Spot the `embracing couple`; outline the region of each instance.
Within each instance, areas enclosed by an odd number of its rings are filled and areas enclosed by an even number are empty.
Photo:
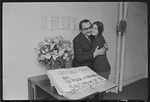
[[[105,40],[102,34],[104,30],[104,26],[102,22],[98,21],[96,21],[92,24],[88,19],[84,19],[79,23],[79,27],[80,33],[73,39],[74,55],[73,63],[73,67],[86,66],[87,66],[97,73],[98,74],[103,77],[107,79],[108,79],[110,72],[110,65],[108,61],[106,53],[107,49],[107,45]],[[103,92],[102,94],[95,96],[94,100],[95,99],[102,99],[103,97]]]

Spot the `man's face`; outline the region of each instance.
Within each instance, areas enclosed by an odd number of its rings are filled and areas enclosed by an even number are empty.
[[[85,23],[82,23],[82,27],[81,32],[84,34],[88,36],[91,35],[91,23],[89,22]]]

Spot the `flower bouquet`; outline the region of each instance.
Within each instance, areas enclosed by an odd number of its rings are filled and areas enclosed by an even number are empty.
[[[65,68],[66,67],[65,65],[72,62],[73,56],[74,58],[73,50],[71,46],[72,43],[68,40],[67,40],[61,36],[59,34],[59,36],[44,38],[44,42],[40,42],[39,45],[39,49],[35,48],[37,50],[38,54],[38,59],[37,57],[38,62],[42,64],[43,65],[47,65],[45,66],[49,69],[61,68]]]

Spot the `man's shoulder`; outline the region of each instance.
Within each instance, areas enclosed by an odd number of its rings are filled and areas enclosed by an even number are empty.
[[[73,40],[79,40],[81,37],[81,33],[80,33],[76,36],[75,37]]]

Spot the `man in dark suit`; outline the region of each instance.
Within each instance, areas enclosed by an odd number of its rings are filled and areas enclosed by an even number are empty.
[[[99,49],[98,51],[98,46],[95,50],[94,53],[87,54],[83,54],[86,52],[90,52],[92,43],[89,37],[91,34],[91,22],[87,19],[82,20],[79,24],[79,28],[80,32],[73,40],[74,54],[73,64],[73,67],[86,66],[87,66],[92,69],[92,62],[97,55],[101,55],[105,53],[103,52],[106,50],[102,49]]]
[[[105,53],[105,49],[101,48],[102,49],[98,49],[98,45],[96,48],[94,52],[95,53],[88,53],[89,52],[90,52],[92,46],[91,33],[91,22],[87,19],[82,20],[79,24],[79,28],[80,32],[73,40],[74,54],[73,64],[73,67],[86,66],[87,66],[92,69],[93,69],[92,66],[93,61],[95,57],[99,55],[103,55]],[[98,95],[93,98],[95,99],[100,99],[97,97],[99,97]],[[86,54],[87,52],[88,54]]]
[[[86,66],[87,66],[92,69],[93,69],[92,67],[92,63],[95,57],[99,55],[103,55],[105,53],[105,49],[104,48],[98,49],[98,45],[96,48],[94,52],[95,53],[88,53],[89,52],[90,52],[92,46],[91,27],[92,24],[91,23],[88,19],[86,19],[82,20],[79,24],[79,28],[80,32],[73,40],[74,54],[73,64],[73,67]],[[100,96],[95,96],[94,99],[99,99],[98,97]],[[88,54],[86,54],[87,52]]]

